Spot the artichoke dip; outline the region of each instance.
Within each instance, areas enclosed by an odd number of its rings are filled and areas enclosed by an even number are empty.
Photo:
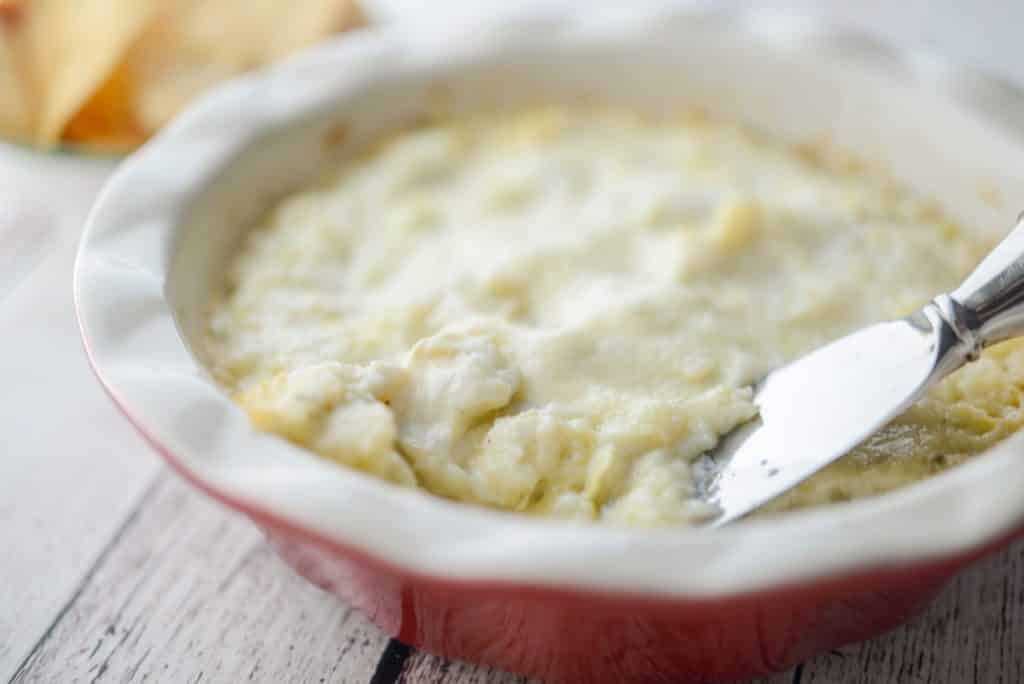
[[[398,134],[347,163],[318,186],[285,199],[246,237],[208,320],[208,351],[215,374],[257,426],[340,464],[456,500],[509,511],[641,526],[694,523],[714,513],[696,497],[691,463],[722,435],[755,414],[750,386],[771,369],[860,326],[909,313],[959,282],[988,248],[886,177],[826,148],[795,147],[696,116],[651,117],[613,108],[548,107],[440,121]],[[881,493],[947,468],[989,447],[1021,426],[1024,353],[1008,342],[954,375],[860,448],[773,504],[776,510]]]

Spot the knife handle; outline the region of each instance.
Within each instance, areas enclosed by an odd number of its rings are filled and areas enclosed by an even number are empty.
[[[952,309],[953,326],[962,340],[971,342],[971,346],[979,349],[1012,338],[1024,335],[1024,212],[1015,227],[982,261],[963,283],[946,298]]]

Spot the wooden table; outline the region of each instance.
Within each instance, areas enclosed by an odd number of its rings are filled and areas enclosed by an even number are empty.
[[[254,526],[197,493],[171,473],[162,470],[124,518],[96,560],[65,599],[65,603],[12,678],[14,682],[310,682],[452,684],[521,682],[522,677],[460,663],[449,663],[388,639],[359,613],[303,581],[277,558]],[[1024,545],[1020,543],[966,571],[923,616],[887,636],[817,657],[789,672],[761,681],[765,684],[811,684],[901,682],[1015,684],[1024,680]]]

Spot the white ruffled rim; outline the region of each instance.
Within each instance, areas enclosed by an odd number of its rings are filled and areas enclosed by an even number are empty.
[[[198,483],[226,498],[412,574],[462,581],[627,592],[695,599],[742,594],[872,570],[935,562],[968,554],[1021,528],[1024,514],[1024,437],[1011,438],[987,455],[913,487],[878,498],[713,530],[631,530],[521,517],[461,505],[386,483],[329,463],[251,427],[245,415],[210,380],[180,338],[166,289],[176,230],[187,203],[246,146],[381,73],[409,65],[468,58],[519,42],[636,41],[680,22],[732,22],[737,29],[769,36],[792,30],[838,46],[853,59],[934,73],[941,63],[894,53],[864,38],[805,23],[798,25],[759,15],[728,16],[658,9],[645,12],[596,12],[585,17],[546,16],[492,30],[475,29],[472,40],[457,40],[459,27],[449,27],[452,39],[424,34],[399,26],[351,36],[308,52],[265,73],[241,79],[211,95],[121,166],[107,185],[89,219],[76,265],[75,294],[84,342],[100,380],[132,421]],[[972,72],[940,66],[994,102],[1021,105],[1021,98],[1005,86]],[[982,103],[977,108],[987,117],[1007,119],[1009,113]]]

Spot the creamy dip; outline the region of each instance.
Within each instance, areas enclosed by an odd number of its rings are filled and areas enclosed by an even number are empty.
[[[810,147],[796,148],[696,116],[649,117],[625,110],[551,107],[441,121],[396,135],[348,163],[321,184],[283,200],[246,239],[209,318],[209,350],[215,373],[258,426],[341,464],[449,498],[511,511],[647,526],[696,522],[713,513],[695,497],[691,463],[723,434],[754,415],[750,386],[769,370],[859,326],[909,313],[962,279],[986,249],[919,198],[844,155]],[[869,442],[773,505],[782,509],[879,493],[923,477],[987,448],[1020,426],[1024,357],[1013,344],[1000,347],[952,377]]]

